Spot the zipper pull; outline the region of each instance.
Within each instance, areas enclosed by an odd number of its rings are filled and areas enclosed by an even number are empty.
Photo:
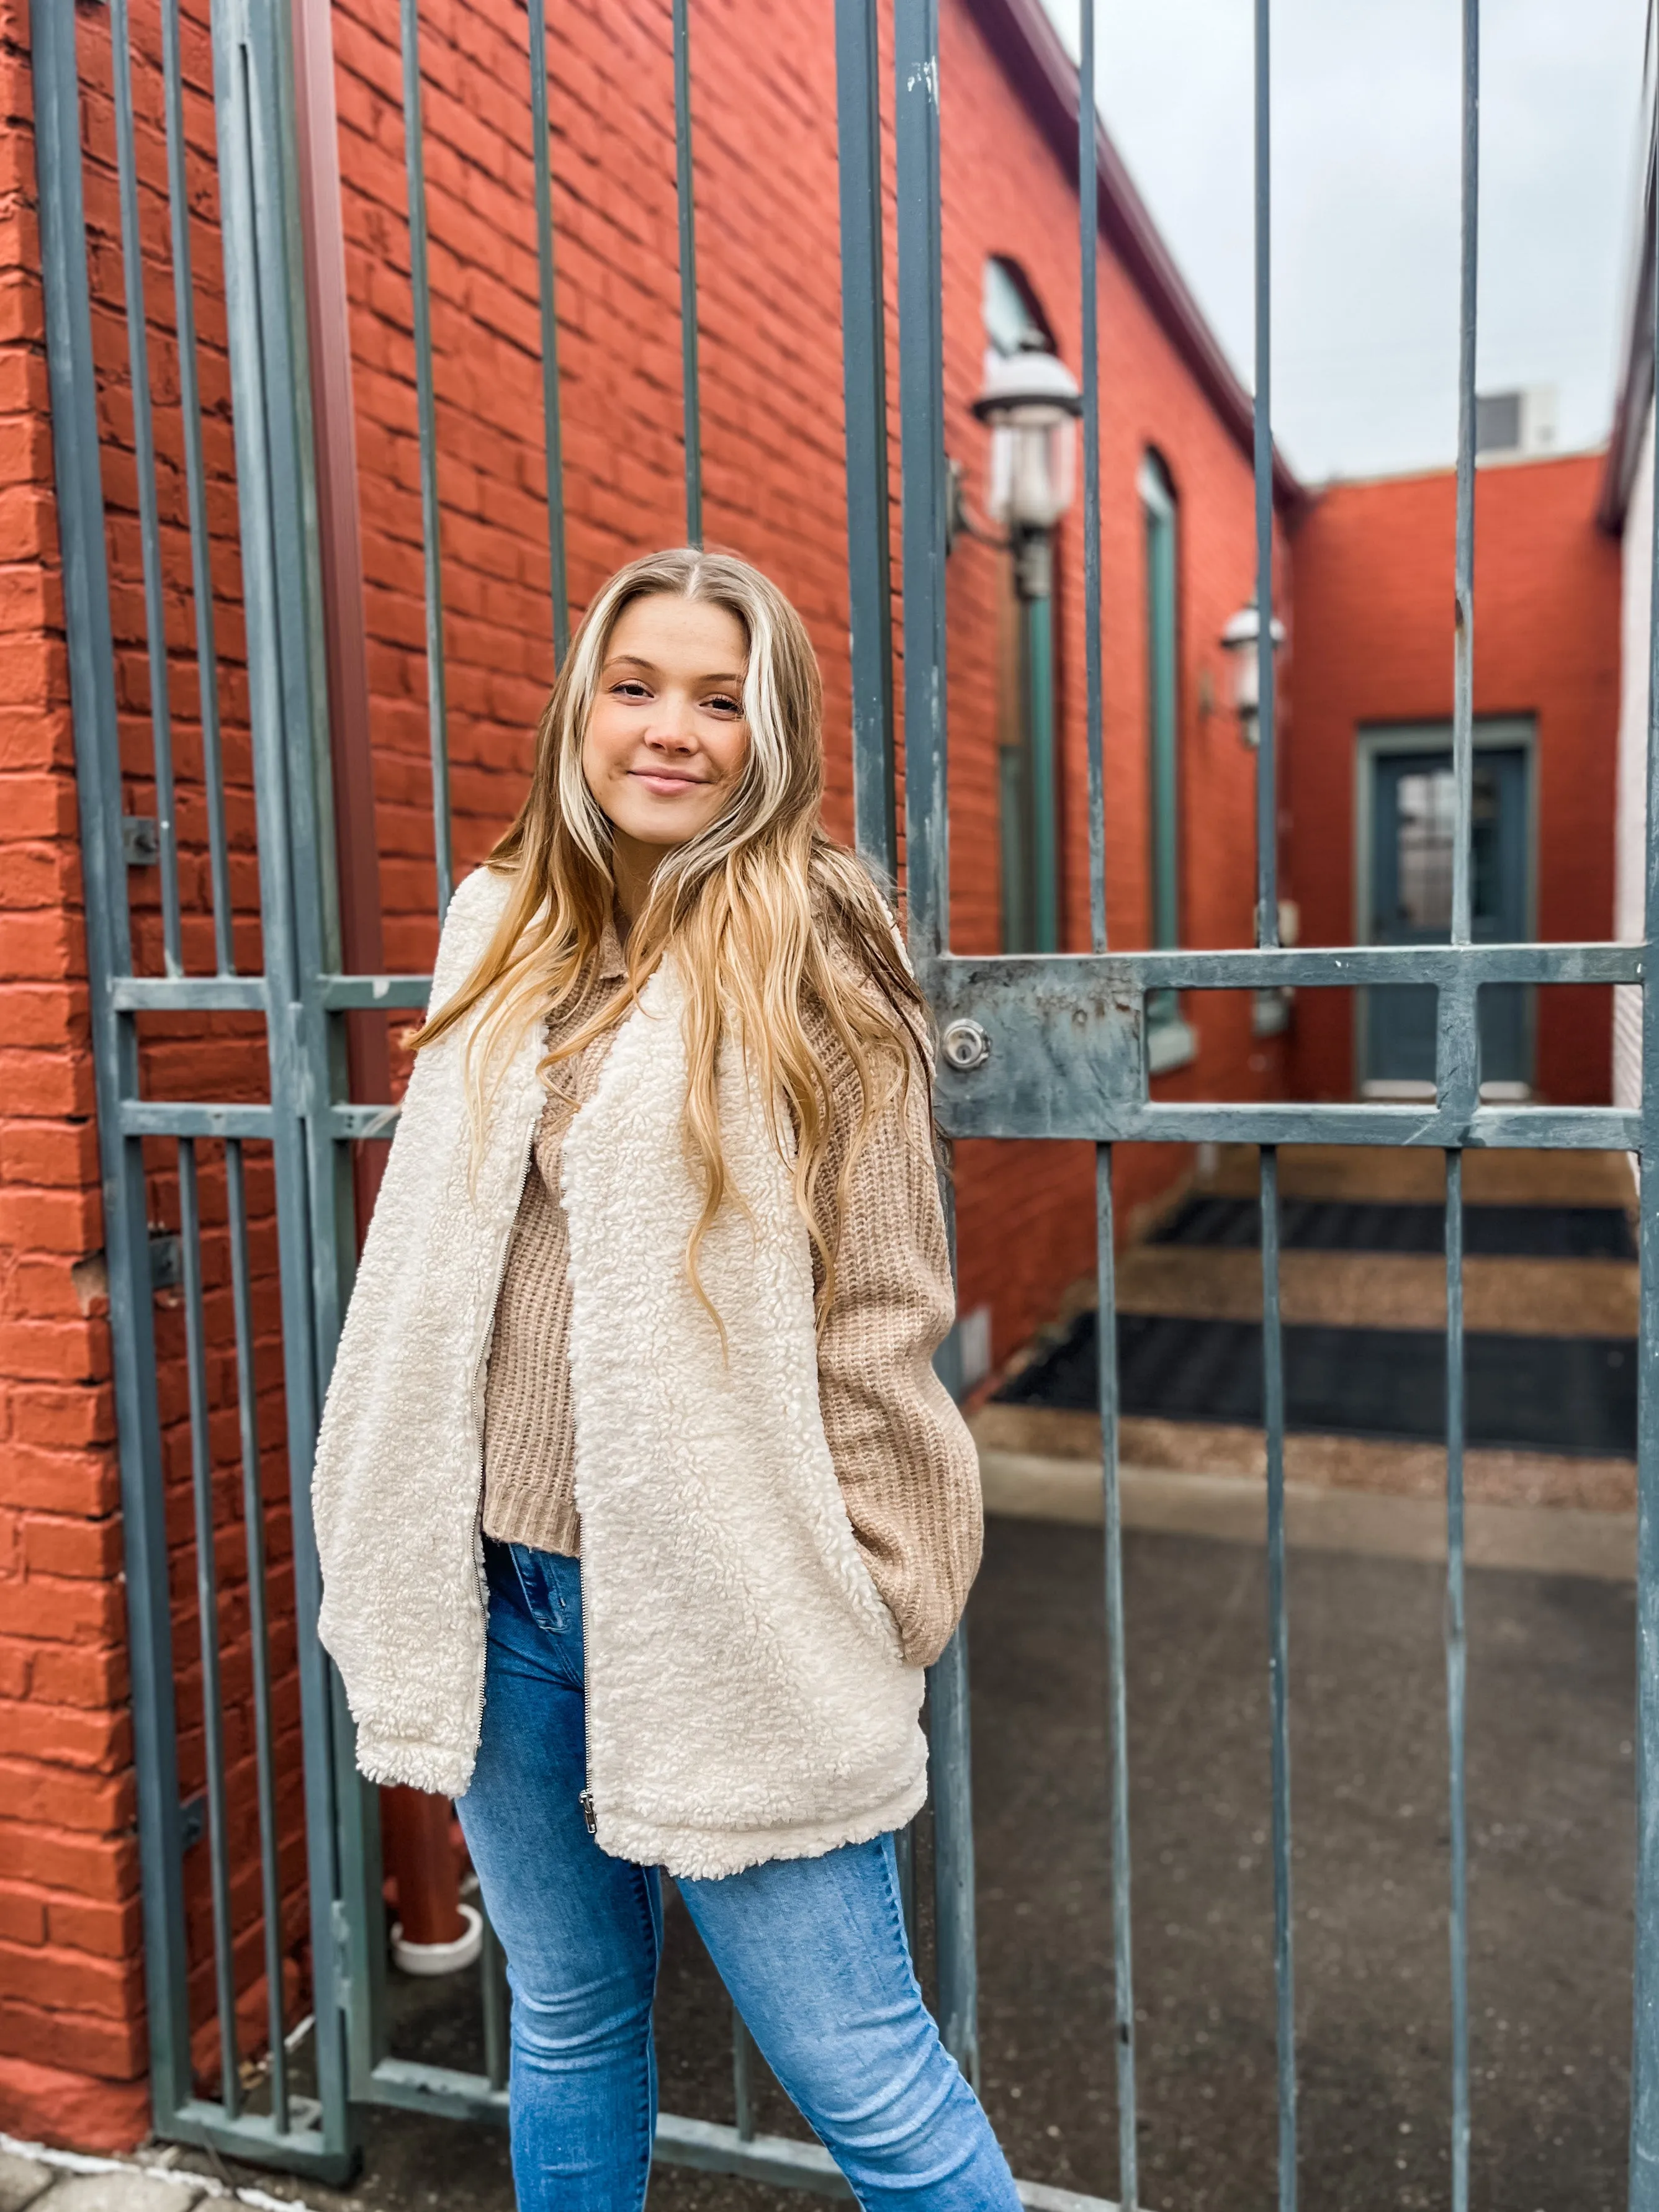
[[[591,1790],[585,1788],[579,1793],[579,1802],[589,1837],[596,1837],[597,1830],[593,1799]]]

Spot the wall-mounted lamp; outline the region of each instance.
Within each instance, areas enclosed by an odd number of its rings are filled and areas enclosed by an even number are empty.
[[[1232,659],[1234,704],[1240,720],[1241,737],[1247,746],[1255,750],[1260,744],[1260,658],[1259,653],[1260,616],[1254,600],[1230,619],[1221,634],[1220,643]],[[1276,654],[1285,638],[1285,625],[1275,617],[1271,624],[1272,646]]]
[[[1052,351],[1030,348],[1009,356],[990,349],[984,356],[984,381],[972,410],[991,430],[985,505],[992,520],[1004,527],[1015,557],[1017,586],[1022,599],[1048,599],[1052,590],[1051,532],[1073,501],[1075,479],[1076,422],[1083,409],[1079,386],[1063,362]]]

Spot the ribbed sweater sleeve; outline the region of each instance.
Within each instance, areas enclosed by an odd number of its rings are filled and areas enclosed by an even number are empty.
[[[866,1566],[897,1626],[908,1662],[925,1666],[939,1657],[961,1615],[980,1560],[982,1526],[977,1458],[969,1433],[930,1364],[954,1316],[954,1295],[933,1152],[927,1083],[918,1064],[904,1092],[883,1109],[853,1164],[836,1263],[835,1294],[819,1341],[820,1401],[826,1434],[848,1514]],[[850,1066],[836,1083],[824,1175],[838,1176],[857,1129],[861,1094]]]

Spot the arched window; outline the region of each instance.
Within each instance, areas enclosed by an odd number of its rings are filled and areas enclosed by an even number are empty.
[[[1010,356],[1025,350],[1055,350],[1049,326],[1028,280],[1016,262],[995,255],[986,261],[982,289],[982,320],[988,341],[995,352]]]

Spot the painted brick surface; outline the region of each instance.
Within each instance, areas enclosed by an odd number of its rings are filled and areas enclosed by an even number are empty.
[[[1483,466],[1477,477],[1475,528],[1474,713],[1536,717],[1536,932],[1543,940],[1599,939],[1613,935],[1613,841],[1620,672],[1618,547],[1592,520],[1603,464],[1597,455]],[[1287,769],[1291,854],[1306,944],[1352,943],[1355,935],[1356,732],[1364,724],[1449,723],[1451,714],[1455,483],[1449,471],[1330,489],[1316,500],[1296,531],[1296,726]],[[1607,1103],[1611,1084],[1611,994],[1606,988],[1556,987],[1538,992],[1535,1083],[1542,1097],[1558,1103]],[[1356,1082],[1353,1012],[1347,992],[1304,993],[1298,1004],[1293,1077],[1300,1096],[1346,1098]]]

